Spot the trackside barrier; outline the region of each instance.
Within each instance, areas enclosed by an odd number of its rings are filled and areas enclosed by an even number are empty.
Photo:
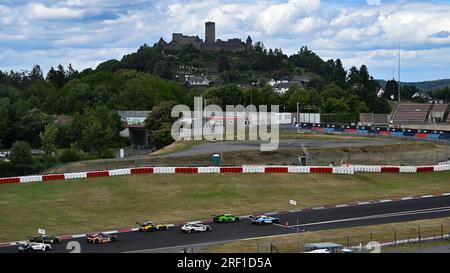
[[[427,167],[417,167],[417,171],[415,172],[434,172],[434,168],[433,166],[429,166]]]
[[[154,169],[151,167],[145,167],[141,168],[133,168],[131,169],[131,173],[132,175],[141,174],[152,174],[154,173]]]
[[[0,178],[0,184],[16,184],[20,183],[20,178],[18,177],[13,177],[11,178]]]
[[[35,175],[33,176],[28,176],[20,177],[20,183],[38,182],[40,182],[42,181],[42,176]]]
[[[310,172],[310,167],[306,166],[289,166],[288,168],[288,172],[290,173],[305,174],[309,174]]]
[[[119,176],[130,175],[131,173],[131,169],[119,169],[117,170],[111,170],[107,172],[109,172],[109,176]]]
[[[400,167],[382,166],[384,167],[381,167],[381,172],[384,173],[400,173]]]
[[[192,173],[190,174],[198,173],[198,168],[194,167],[188,168],[181,167],[177,167],[176,169],[175,167],[175,173]]]
[[[157,174],[174,174],[175,172],[175,167],[154,167],[154,173]]]
[[[265,167],[265,168],[264,172],[267,173],[287,173],[289,172],[289,168],[287,167]]]
[[[97,171],[93,172],[87,172],[87,176],[88,178],[95,177],[108,177],[109,175],[109,171]]]
[[[82,172],[78,173],[68,173],[63,176],[65,176],[65,180],[76,179],[83,179],[87,178],[87,173],[85,172]]]
[[[434,166],[434,170],[435,172],[450,171],[450,165],[436,165],[438,166]]]
[[[198,167],[198,173],[204,174],[213,173],[220,173],[220,167]]]
[[[353,167],[333,167],[332,169],[332,173],[334,174],[338,174],[353,175],[355,172]]]
[[[326,173],[330,174],[333,173],[333,168],[331,167],[311,167],[310,172],[313,173]]]
[[[220,173],[243,173],[243,167],[221,167],[220,169]]]
[[[418,172],[418,167],[408,166],[401,166],[400,169],[400,173],[414,173]]]
[[[265,168],[261,166],[243,166],[242,168],[242,172],[245,173],[263,173],[265,172]]]
[[[43,175],[42,178],[43,181],[54,181],[63,180],[65,179],[65,175],[63,174],[52,174],[50,175]]]
[[[315,174],[341,174],[352,175],[359,172],[364,173],[413,173],[450,171],[450,163],[445,165],[425,166],[385,166],[357,165],[334,167],[330,167],[290,166],[247,166],[225,167],[218,167],[214,166],[210,167],[146,167],[126,169],[120,169],[105,171],[100,171],[58,174],[37,175],[17,177],[0,178],[0,184],[11,184],[35,182],[80,179],[99,177],[118,176],[145,174],[173,174],[177,173],[184,174],[189,174],[234,173],[281,173],[304,174],[314,173]]]

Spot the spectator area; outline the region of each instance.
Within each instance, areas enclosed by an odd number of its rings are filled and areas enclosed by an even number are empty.
[[[406,123],[422,123],[427,122],[428,118],[433,105],[431,104],[400,104],[395,111],[392,119],[393,123],[397,124]]]

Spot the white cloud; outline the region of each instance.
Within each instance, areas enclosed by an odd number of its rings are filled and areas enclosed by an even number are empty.
[[[139,0],[128,3],[118,0],[70,0],[60,1],[52,0],[30,1],[22,0],[14,6],[12,0],[0,5],[0,53],[0,69],[15,67],[30,68],[34,62],[44,64],[43,68],[60,63],[66,64],[70,60],[79,65],[78,69],[89,67],[99,61],[121,57],[121,54],[132,52],[144,43],[153,44],[162,36],[169,41],[173,31],[204,37],[204,21],[216,21],[217,38],[225,39],[238,37],[244,39],[249,33],[255,41],[263,41],[266,47],[281,48],[288,54],[295,53],[303,44],[327,58],[342,58],[347,66],[366,64],[383,78],[386,67],[379,60],[389,61],[400,42],[405,52],[404,58],[412,58],[410,64],[420,70],[414,63],[420,61],[422,67],[435,67],[440,64],[443,69],[436,69],[435,73],[449,72],[441,60],[450,58],[450,5],[429,2],[385,1],[368,0],[366,5],[354,5],[352,1],[342,3],[336,6],[327,1],[313,0],[251,0],[247,1],[229,0],[171,0],[165,1]],[[422,74],[418,72],[411,77]]]
[[[381,5],[381,0],[367,0],[367,4],[371,6],[378,5],[378,6]]]
[[[42,19],[46,20],[65,19],[80,19],[85,13],[81,10],[75,9],[68,7],[49,7],[41,3],[30,3],[26,9],[26,15],[31,19],[38,19],[38,20]]]

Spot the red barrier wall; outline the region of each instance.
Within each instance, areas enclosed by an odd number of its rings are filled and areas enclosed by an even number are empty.
[[[154,172],[153,168],[151,167],[147,167],[143,168],[133,168],[131,169],[131,173],[132,175],[137,174],[153,174]]]
[[[265,173],[288,173],[288,168],[286,167],[266,167],[265,169]]]
[[[241,167],[221,167],[220,169],[220,173],[241,173],[243,172],[243,168]]]
[[[398,173],[400,172],[400,168],[398,167],[382,167],[381,170],[382,174],[383,172],[386,173]]]
[[[198,173],[198,168],[194,167],[188,168],[178,167],[176,168],[175,169],[175,173]]]
[[[16,177],[12,177],[14,178],[0,178],[0,184],[16,184],[20,183],[20,178]]]
[[[417,172],[434,172],[434,167],[417,167]]]
[[[311,173],[333,173],[333,168],[329,167],[311,167],[310,170]]]
[[[88,178],[95,177],[105,177],[109,176],[109,172],[107,171],[97,171],[95,172],[88,172],[87,175]]]
[[[51,181],[60,180],[64,180],[65,178],[64,174],[52,174],[50,175],[43,175],[42,178],[43,181]]]

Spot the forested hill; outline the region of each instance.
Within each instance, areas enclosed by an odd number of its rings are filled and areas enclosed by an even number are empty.
[[[402,82],[401,85],[404,86],[412,86],[418,89],[419,90],[427,92],[432,91],[434,91],[448,87],[450,87],[450,79],[443,79],[441,80],[428,81],[416,82]],[[377,80],[377,81],[382,87],[386,86],[386,81],[384,80]]]
[[[219,52],[200,52],[192,46],[186,46],[178,53],[164,53],[161,47],[144,45],[135,52],[125,56],[120,60],[108,60],[94,69],[86,69],[80,72],[70,65],[66,67],[59,65],[44,74],[39,65],[35,65],[30,71],[0,71],[0,148],[14,151],[11,162],[0,162],[0,175],[17,175],[35,173],[57,163],[112,156],[110,149],[129,145],[118,133],[123,129],[119,116],[111,110],[153,110],[153,113],[166,112],[175,104],[186,104],[193,107],[193,96],[203,96],[208,104],[219,104],[224,110],[226,105],[250,104],[261,105],[279,105],[281,111],[297,112],[297,103],[301,109],[319,109],[323,114],[323,120],[329,122],[357,122],[360,112],[389,113],[391,109],[386,96],[377,97],[378,85],[365,65],[350,68],[347,72],[340,60],[323,60],[310,49],[302,46],[296,54],[288,56],[279,49],[267,49],[258,42],[253,48],[241,53]],[[170,143],[170,123],[160,124],[157,128],[149,127],[149,142],[156,147],[161,147]],[[284,79],[295,76],[309,79],[307,84],[293,84],[287,92],[279,94],[267,82],[271,79]],[[213,83],[206,87],[191,87],[185,84],[183,73],[208,76]],[[32,159],[29,147],[42,149],[46,155],[39,159]]]

